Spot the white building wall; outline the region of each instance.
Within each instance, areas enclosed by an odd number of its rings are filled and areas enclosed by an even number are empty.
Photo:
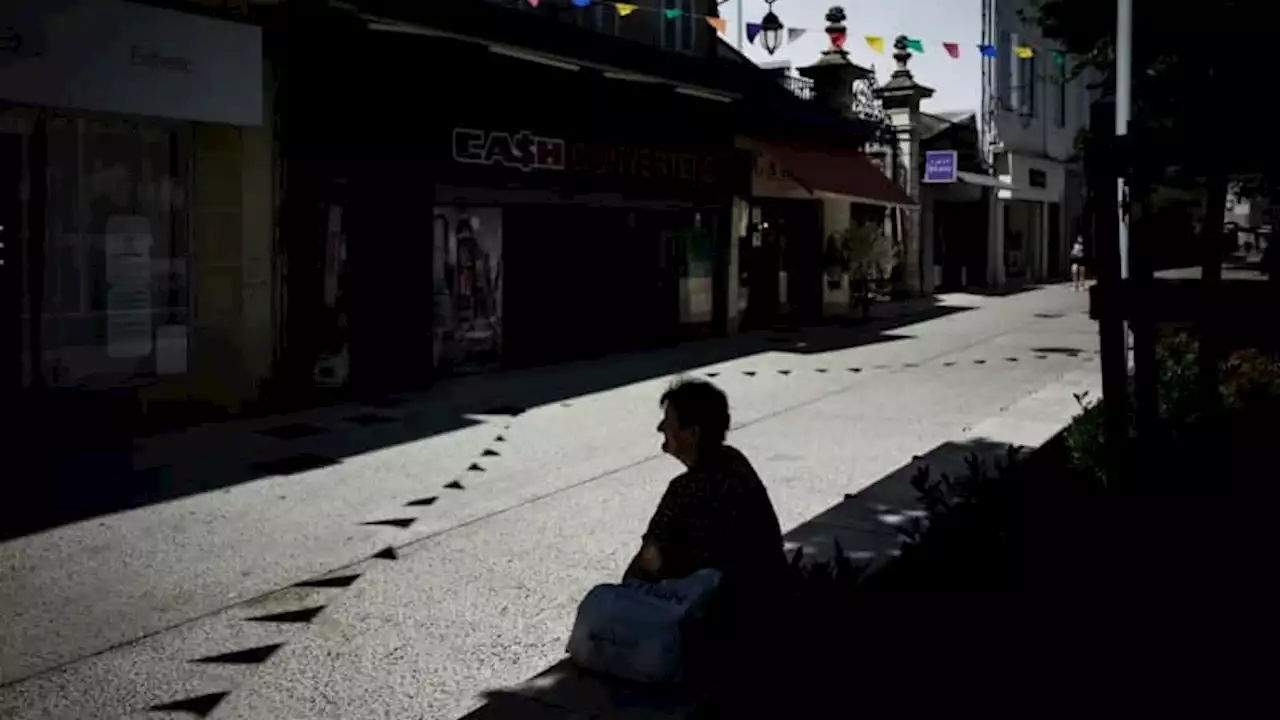
[[[1055,58],[1056,45],[1043,37],[1033,19],[1036,0],[984,0],[985,41],[996,46],[996,57],[988,60],[982,71],[987,100],[986,124],[996,172],[1007,177],[1016,189],[1001,194],[1005,201],[1030,201],[1043,204],[1040,227],[1025,253],[1032,258],[1031,279],[1042,280],[1052,266],[1065,267],[1064,259],[1079,218],[1074,216],[1082,206],[1067,178],[1073,168],[1078,169],[1075,145],[1081,131],[1088,126],[1091,92],[1087,86],[1096,78],[1091,72],[1067,81],[1073,69],[1070,58]],[[1048,206],[1051,202],[1059,204],[1058,227],[1050,228]],[[1048,238],[1056,232],[1058,239],[1055,262],[1050,264]],[[1018,58],[1017,47],[1028,46],[1035,52],[1031,59]],[[1043,176],[1042,188],[1031,185],[1032,175]],[[1020,14],[1026,13],[1029,19],[1024,21]]]
[[[997,53],[992,69],[995,94],[993,101],[998,138],[1006,151],[1043,156],[1065,162],[1073,156],[1078,132],[1088,125],[1090,97],[1088,87],[1091,77],[1081,76],[1067,83],[1061,93],[1061,81],[1072,69],[1069,59],[1061,66],[1056,62],[1051,51],[1055,46],[1043,37],[1034,23],[1022,21],[1019,11],[1033,12],[1035,0],[985,0],[991,6],[993,23],[990,42],[996,45]],[[1029,61],[1017,58],[1015,48],[1020,45],[1030,46],[1037,52]],[[1057,122],[1060,104],[1062,108],[1062,123]]]

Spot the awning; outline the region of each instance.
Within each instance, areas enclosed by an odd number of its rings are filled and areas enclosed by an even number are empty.
[[[956,171],[957,179],[961,182],[968,184],[1007,190],[1012,190],[1016,188],[1012,183],[1003,181],[999,177],[976,173],[961,171]]]
[[[805,188],[812,196],[845,199],[851,202],[876,205],[914,207],[918,204],[877,167],[862,153],[855,150],[836,148],[802,147],[791,144],[778,144],[749,140],[741,144],[766,155],[788,173],[794,181]]]

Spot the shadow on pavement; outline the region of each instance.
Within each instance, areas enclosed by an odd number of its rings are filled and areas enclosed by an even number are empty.
[[[418,395],[381,396],[279,416],[218,423],[139,440],[128,436],[108,411],[92,417],[53,409],[37,439],[17,454],[26,470],[20,499],[11,499],[0,513],[0,540],[11,539],[69,523],[224,488],[265,477],[297,474],[337,464],[346,458],[459,430],[483,422],[474,415],[516,415],[531,408],[766,352],[815,354],[910,338],[893,330],[971,309],[918,300],[901,316],[870,320],[852,327],[777,328],[570,363],[449,379]]]
[[[975,456],[989,467],[1008,453],[1009,444],[978,438],[969,441],[943,443],[784,534],[789,553],[802,552],[806,562],[830,560],[838,543],[848,559],[874,572],[895,560],[901,546],[900,526],[923,516],[912,481],[922,467],[928,467],[935,477],[944,474],[955,476],[965,471],[969,457]],[[693,691],[632,684],[581,671],[567,657],[523,684],[482,692],[485,704],[460,720],[552,719],[591,718],[606,720],[633,718],[697,718],[698,702]],[[881,619],[892,617],[903,620],[878,629],[867,627],[861,640],[876,651],[852,653],[834,648],[821,652],[827,636],[818,637],[812,628],[833,628],[858,621],[854,617],[797,619],[789,612],[780,614],[777,621],[793,632],[802,627],[810,629],[804,638],[791,637],[803,657],[828,656],[839,659],[830,669],[839,676],[867,678],[878,673],[896,672],[888,658],[893,647],[908,648],[912,643],[912,623],[908,616],[933,602],[925,597],[908,597],[889,592],[882,601],[863,601],[874,606],[887,605],[878,613]],[[787,708],[787,716],[797,716],[804,702],[817,702],[811,676],[804,680],[780,674],[779,685],[758,699],[753,696],[746,705]]]

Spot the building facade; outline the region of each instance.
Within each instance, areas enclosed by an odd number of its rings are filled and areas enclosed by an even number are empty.
[[[7,39],[0,51],[0,169],[3,173],[0,208],[0,291],[4,297],[5,396],[11,408],[55,408],[60,429],[105,409],[112,421],[84,431],[109,434],[140,410],[201,404],[234,408],[255,397],[272,366],[275,333],[272,145],[266,119],[261,29],[250,25],[118,0],[14,0],[0,20]]]
[[[0,190],[7,394],[56,418],[133,418],[158,426],[360,394],[419,388],[446,374],[532,365],[735,331],[744,312],[748,271],[768,255],[749,251],[761,235],[762,156],[786,168],[783,196],[797,192],[789,282],[773,271],[774,297],[820,315],[824,303],[821,255],[829,226],[847,225],[852,199],[908,204],[881,173],[879,185],[849,184],[850,168],[866,174],[866,126],[798,98],[741,57],[726,57],[712,22],[716,3],[642,3],[620,23],[566,2],[468,3],[447,8],[403,0],[369,0],[343,5],[309,2],[130,2],[123,0],[20,1],[2,19],[10,41],[0,51]],[[138,429],[133,423],[113,422],[121,435]],[[772,249],[787,247],[774,225]]]
[[[1076,151],[1076,140],[1088,124],[1091,100],[1088,73],[1072,79],[1073,59],[1057,51],[1023,15],[1034,12],[1033,0],[983,0],[983,43],[995,46],[995,56],[984,58],[982,128],[994,173],[1009,187],[1000,191],[1003,202],[996,225],[995,247],[988,270],[989,281],[997,285],[1009,280],[1036,282],[1064,277],[1069,269],[1068,255],[1072,237],[1080,233],[1085,193],[1083,175]]]

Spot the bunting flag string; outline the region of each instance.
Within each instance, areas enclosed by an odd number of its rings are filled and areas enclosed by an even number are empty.
[[[642,6],[636,3],[616,2],[609,0],[571,0],[572,6],[581,9],[603,6],[613,8],[619,18],[625,18],[639,11],[653,12],[661,14],[666,20],[671,21],[683,18],[701,19],[721,34],[726,33],[728,28],[727,20],[721,17],[694,13],[687,13],[683,9]],[[538,8],[543,0],[525,0],[531,7]]]
[[[685,12],[677,8],[652,7],[642,6],[636,3],[616,2],[609,0],[571,0],[572,6],[583,9],[600,6],[610,6],[620,18],[626,18],[639,11],[660,13],[666,20],[673,21],[683,18],[701,19],[720,34],[727,34],[728,20],[722,17]],[[881,35],[864,35],[863,39],[870,50],[880,55],[892,49],[893,38]],[[754,44],[765,28],[761,22],[745,22],[745,38],[749,44]],[[812,28],[785,26],[787,42],[792,43],[816,30]],[[961,58],[964,46],[960,43],[948,41],[938,43],[949,58],[956,59]],[[1017,45],[1012,48],[1015,58],[1030,59],[1036,57],[1041,52],[1029,45]],[[973,47],[980,57],[995,58],[999,56],[1000,48],[991,44],[978,44]],[[906,36],[907,51],[919,54],[926,53],[926,43],[923,39]],[[1066,64],[1066,56],[1061,50],[1051,49],[1046,52],[1059,68]],[[843,32],[831,38],[836,47],[843,48],[847,37]],[[542,0],[525,0],[529,5],[537,9]]]

